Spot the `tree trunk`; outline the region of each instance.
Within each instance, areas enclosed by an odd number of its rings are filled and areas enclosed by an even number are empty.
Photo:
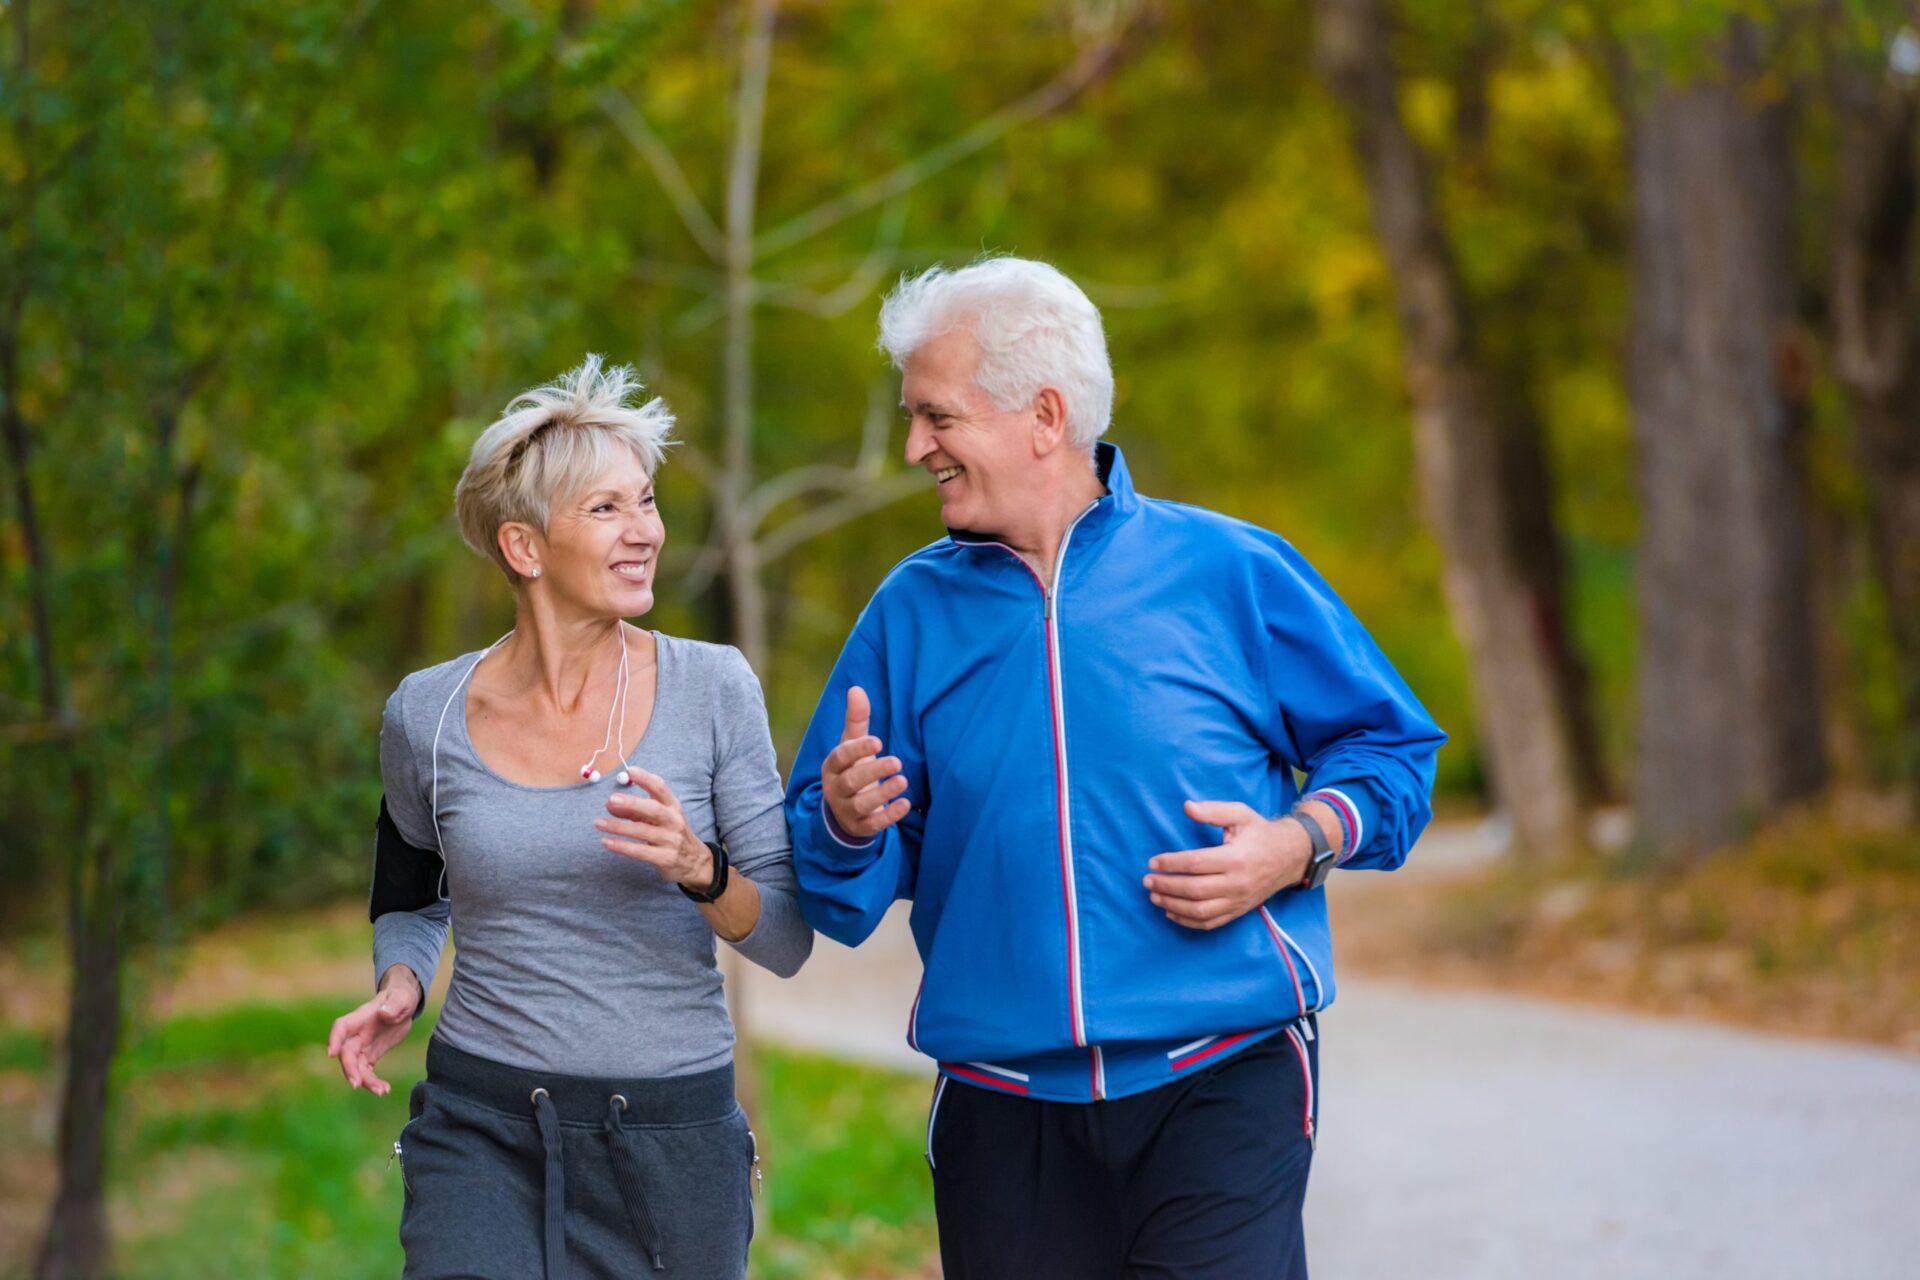
[[[1655,849],[1672,855],[1725,843],[1787,802],[1819,789],[1826,777],[1809,578],[1809,522],[1802,461],[1803,389],[1793,371],[1791,193],[1786,109],[1753,83],[1758,64],[1751,29],[1736,22],[1723,43],[1720,79],[1687,87],[1664,85],[1636,106],[1629,130],[1635,210],[1634,303],[1630,388],[1639,449],[1642,537],[1639,558],[1639,695],[1636,800],[1638,832]]]
[[[1349,113],[1354,143],[1371,191],[1374,225],[1394,278],[1406,380],[1413,405],[1417,462],[1424,505],[1446,555],[1445,590],[1469,656],[1496,795],[1512,819],[1516,845],[1524,852],[1547,853],[1583,847],[1583,803],[1601,787],[1590,719],[1580,705],[1584,683],[1567,640],[1559,554],[1548,501],[1548,470],[1536,429],[1502,415],[1473,338],[1467,306],[1432,193],[1425,158],[1402,120],[1383,9],[1377,0],[1320,0],[1321,65]]]
[[[75,767],[71,782],[77,832],[73,857],[80,865],[72,876],[71,936],[73,983],[70,993],[65,1067],[57,1141],[59,1181],[34,1272],[35,1280],[91,1280],[108,1274],[110,1235],[104,1206],[108,1093],[112,1063],[117,1050],[122,1009],[119,943],[119,885],[111,841],[93,829],[94,806],[90,776],[84,767]]]
[[[1836,68],[1833,82],[1838,134],[1839,187],[1833,267],[1833,311],[1836,366],[1852,407],[1860,466],[1867,487],[1869,540],[1875,567],[1890,613],[1901,687],[1903,779],[1920,813],[1920,287],[1915,284],[1913,258],[1920,184],[1920,85],[1892,80],[1883,67],[1844,64]]]

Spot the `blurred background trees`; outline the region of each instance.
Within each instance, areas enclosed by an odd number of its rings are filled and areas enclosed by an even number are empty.
[[[0,149],[0,915],[9,929],[60,926],[72,942],[60,1192],[43,1274],[98,1273],[101,1152],[116,1034],[166,976],[167,939],[242,909],[359,893],[365,884],[378,707],[404,672],[493,639],[511,606],[449,521],[451,488],[473,436],[513,394],[597,352],[636,364],[679,413],[687,442],[662,477],[670,578],[656,625],[740,644],[760,668],[781,745],[794,742],[852,618],[889,565],[938,533],[934,499],[898,472],[894,381],[873,348],[874,303],[898,272],[998,249],[1054,260],[1104,307],[1119,383],[1114,432],[1147,492],[1211,505],[1283,532],[1323,568],[1454,737],[1442,760],[1442,804],[1504,813],[1516,848],[1544,858],[1584,847],[1594,805],[1626,797],[1645,853],[1674,860],[1740,837],[1797,797],[1920,790],[1920,289],[1914,256],[1920,17],[1897,0],[1576,0],[926,3],[344,0],[105,4],[12,0],[4,8]]]

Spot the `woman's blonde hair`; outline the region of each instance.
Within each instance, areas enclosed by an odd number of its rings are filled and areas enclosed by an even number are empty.
[[[456,512],[464,541],[476,552],[493,560],[516,586],[521,578],[506,562],[497,535],[501,524],[519,521],[546,531],[552,503],[579,491],[621,460],[622,449],[636,457],[650,478],[656,474],[672,441],[673,415],[658,396],[639,405],[632,403],[644,389],[630,365],[603,367],[600,355],[591,354],[577,367],[549,384],[521,393],[477,439],[455,491]]]

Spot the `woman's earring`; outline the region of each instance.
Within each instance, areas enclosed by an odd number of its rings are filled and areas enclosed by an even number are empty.
[[[536,567],[532,571],[530,576],[536,579],[540,577],[542,572],[540,568]]]

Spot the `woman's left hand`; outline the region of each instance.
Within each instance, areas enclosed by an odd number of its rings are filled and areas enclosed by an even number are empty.
[[[692,830],[679,802],[663,779],[645,770],[628,765],[628,771],[641,795],[632,790],[617,791],[608,798],[606,807],[611,817],[599,819],[594,824],[602,833],[602,845],[613,852],[651,864],[669,881],[699,892],[709,888],[713,879],[713,856],[707,846]]]

